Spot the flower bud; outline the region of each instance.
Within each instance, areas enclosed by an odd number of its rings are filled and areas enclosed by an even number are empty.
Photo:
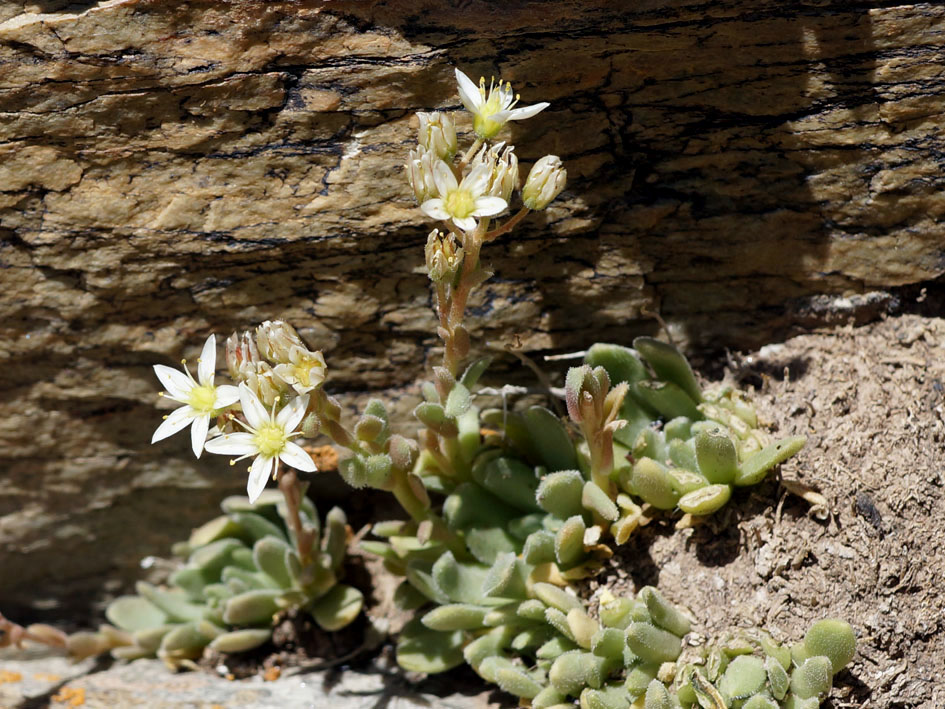
[[[430,279],[435,283],[441,283],[452,279],[462,262],[463,254],[463,249],[459,246],[451,233],[442,233],[436,229],[429,234],[425,249],[426,263]]]
[[[519,172],[517,156],[515,155],[513,146],[508,146],[500,154],[497,150],[493,174],[488,189],[488,194],[499,197],[508,202],[513,191],[519,187]]]
[[[473,159],[472,165],[487,164],[490,175],[485,194],[501,198],[509,203],[512,192],[519,186],[519,173],[517,157],[514,153],[514,146],[508,146],[503,149],[505,142],[500,142],[490,147],[483,147]]]
[[[405,167],[407,179],[418,203],[422,204],[428,200],[440,197],[439,192],[434,181],[433,168],[438,159],[433,152],[425,150],[422,147],[415,151],[410,151]]]
[[[243,380],[246,373],[255,371],[256,364],[261,361],[255,342],[249,332],[244,332],[241,336],[234,332],[226,341],[226,356],[228,371],[232,379],[238,382]]]
[[[553,155],[547,155],[539,160],[531,169],[522,192],[523,204],[531,210],[542,210],[565,188],[567,174],[559,158]]]
[[[418,112],[417,116],[420,124],[418,142],[422,149],[432,153],[437,157],[447,162],[451,161],[457,150],[457,136],[452,118],[447,114],[436,112],[428,113]]]
[[[288,383],[281,378],[268,362],[261,358],[253,333],[246,331],[241,336],[234,333],[228,338],[226,344],[227,368],[233,381],[245,383],[250,389],[268,408],[281,396],[289,390]]]
[[[288,362],[290,350],[294,347],[305,349],[305,345],[293,327],[282,321],[266,321],[256,328],[256,342],[259,352],[267,359],[274,364]]]
[[[309,350],[293,327],[282,321],[266,321],[256,329],[256,342],[258,349],[274,366],[271,371],[280,382],[289,385],[300,395],[304,394],[316,388],[324,381],[326,365],[322,352]],[[257,365],[257,372],[262,373],[261,369]]]

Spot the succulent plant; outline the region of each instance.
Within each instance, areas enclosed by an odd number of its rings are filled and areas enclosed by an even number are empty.
[[[114,657],[127,660],[156,655],[173,669],[188,665],[208,647],[221,652],[241,652],[260,646],[271,638],[274,615],[285,608],[304,608],[322,629],[333,632],[351,623],[360,612],[364,597],[356,588],[340,583],[349,531],[343,511],[333,507],[321,525],[314,505],[304,497],[298,512],[313,544],[304,564],[297,551],[297,539],[287,519],[288,509],[280,491],[267,490],[252,504],[246,497],[234,496],[222,501],[223,514],[193,531],[188,541],[174,546],[174,554],[188,559],[170,576],[166,589],[139,581],[136,595],[120,596],[106,609],[106,616],[113,625],[103,625],[98,632],[79,632],[70,636],[67,643],[72,655],[86,656],[110,650]]]
[[[792,654],[758,633],[764,641],[721,644],[705,656],[677,664],[691,620],[648,586],[631,600],[602,595],[596,614],[568,588],[572,582],[595,573],[611,552],[607,535],[620,545],[652,510],[679,510],[690,515],[712,514],[729,501],[735,487],[756,484],[803,445],[803,436],[770,443],[749,403],[731,387],[702,391],[685,358],[670,345],[639,337],[633,350],[615,345],[596,345],[587,353],[587,364],[569,371],[566,389],[569,416],[580,436],[550,410],[535,406],[523,411],[477,410],[469,395],[484,367],[478,362],[459,380],[428,385],[416,414],[424,425],[459,443],[454,452],[466,461],[469,474],[460,474],[437,459],[445,449],[425,447],[413,470],[429,491],[446,496],[439,510],[429,503],[425,519],[374,524],[377,541],[363,541],[362,548],[383,558],[388,570],[405,578],[395,597],[402,608],[418,612],[399,638],[398,663],[413,671],[440,672],[466,661],[484,678],[541,709],[580,699],[582,707],[742,706],[765,707],[767,701],[807,702],[829,688],[823,657],[830,658],[830,676],[851,659],[853,633],[843,621],[823,621]]]

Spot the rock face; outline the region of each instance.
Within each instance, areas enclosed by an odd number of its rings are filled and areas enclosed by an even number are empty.
[[[102,587],[102,578],[127,579],[140,555],[165,552],[170,542],[211,514],[223,491],[242,487],[222,460],[192,460],[185,440],[146,445],[159,419],[151,364],[195,355],[204,338],[275,317],[290,320],[328,359],[335,392],[408,392],[436,351],[428,288],[419,270],[427,226],[402,180],[401,163],[414,138],[416,109],[458,109],[451,68],[511,79],[525,103],[547,99],[552,107],[509,132],[524,163],[550,151],[562,157],[571,179],[559,201],[483,254],[497,274],[473,303],[473,341],[517,342],[527,353],[582,347],[595,340],[625,341],[655,327],[651,313],[661,313],[678,341],[691,346],[748,347],[824,321],[823,298],[844,295],[849,309],[887,301],[878,292],[945,274],[940,137],[944,87],[943,6],[876,1],[648,0],[632,3],[579,0],[444,3],[437,0],[379,2],[110,0],[100,3],[0,2],[0,363],[0,448],[5,484],[0,506],[0,602],[32,604]]]

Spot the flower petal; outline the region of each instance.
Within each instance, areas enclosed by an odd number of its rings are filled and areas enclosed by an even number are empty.
[[[287,435],[295,432],[297,428],[304,416],[308,405],[309,399],[309,395],[303,395],[293,399],[284,407],[279,412],[276,417],[276,423],[283,427]]]
[[[209,428],[210,416],[208,413],[203,415],[194,417],[191,429],[191,439],[193,452],[198,459],[201,455],[206,441]]]
[[[532,105],[513,109],[509,111],[506,120],[523,120],[532,117],[551,105],[546,101]]]
[[[235,386],[229,385],[222,385],[215,388],[216,397],[213,406],[218,410],[229,406],[239,401],[240,397],[239,389]]]
[[[207,339],[198,360],[198,379],[199,383],[204,385],[213,383],[215,370],[216,352],[216,346],[215,335],[211,334]]]
[[[462,182],[461,189],[467,189],[474,199],[484,194],[486,190],[493,173],[494,163],[494,158],[477,163],[469,173],[465,177]]]
[[[448,220],[450,216],[444,207],[444,201],[440,198],[427,200],[421,204],[420,209],[431,218],[439,220]]]
[[[187,427],[195,416],[196,412],[188,405],[176,409],[168,415],[154,433],[151,440],[152,444],[164,439],[182,430]]]
[[[506,111],[510,105],[514,104],[515,98],[515,93],[509,83],[502,84],[500,79],[500,85],[495,90],[498,92],[499,98],[500,111]]]
[[[456,178],[451,168],[443,160],[436,160],[433,166],[433,179],[440,197],[445,198],[449,192],[457,189],[458,183]]]
[[[471,217],[465,218],[454,218],[453,222],[456,226],[464,231],[471,231],[475,229],[477,225],[477,223],[475,219]]]
[[[294,442],[288,441],[285,446],[279,457],[283,462],[292,467],[305,472],[315,472],[317,469],[316,465],[310,455],[300,446]]]
[[[237,432],[222,435],[211,439],[205,443],[204,447],[208,452],[216,454],[238,456],[253,455],[258,453],[258,448],[254,441],[254,435],[244,432]]]
[[[456,68],[454,71],[458,86],[458,90],[461,100],[468,111],[475,114],[479,113],[483,99],[477,85],[463,72]]]
[[[247,493],[251,504],[255,502],[265,488],[268,481],[271,476],[274,462],[274,458],[268,458],[261,456],[257,456],[254,460],[251,466],[247,486]]]
[[[258,429],[266,423],[270,422],[270,415],[256,394],[247,386],[241,383],[239,386],[240,400],[243,413],[250,427],[254,429]]]
[[[194,382],[185,374],[179,371],[163,365],[154,365],[153,368],[156,375],[161,383],[172,398],[183,403],[187,402],[190,393],[194,386]]]
[[[506,201],[500,197],[488,196],[484,196],[476,199],[475,204],[475,209],[471,215],[477,217],[493,216],[507,209],[508,205]]]

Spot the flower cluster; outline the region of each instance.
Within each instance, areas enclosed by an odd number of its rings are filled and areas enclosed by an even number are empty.
[[[207,338],[198,362],[196,380],[183,361],[184,372],[162,365],[155,365],[154,370],[166,391],[163,396],[183,405],[167,415],[152,437],[152,444],[191,426],[192,450],[198,458],[203,451],[237,457],[234,461],[252,457],[247,488],[249,499],[255,502],[270,478],[278,475],[279,461],[304,472],[316,471],[316,466],[310,455],[291,439],[301,435],[299,428],[309,407],[310,393],[321,385],[325,376],[325,362],[321,352],[310,351],[293,328],[286,323],[266,321],[253,333],[233,334],[226,342],[228,372],[237,385],[215,385],[216,341],[214,334]],[[220,423],[211,428],[211,418]]]
[[[417,149],[410,152],[405,168],[408,181],[423,212],[428,216],[465,232],[475,231],[482,220],[496,216],[508,210],[513,192],[519,188],[519,170],[514,148],[501,143],[486,147],[485,142],[494,138],[508,121],[530,118],[546,108],[549,103],[541,103],[519,108],[514,107],[518,99],[507,82],[491,83],[487,92],[483,78],[478,87],[458,68],[455,72],[460,97],[465,107],[473,116],[473,125],[477,138],[469,152],[456,165],[457,145],[456,130],[451,116],[439,113],[417,113],[420,125]],[[562,191],[566,181],[566,173],[557,156],[546,156],[537,163],[528,176],[523,194],[523,202],[527,210],[542,210]]]

